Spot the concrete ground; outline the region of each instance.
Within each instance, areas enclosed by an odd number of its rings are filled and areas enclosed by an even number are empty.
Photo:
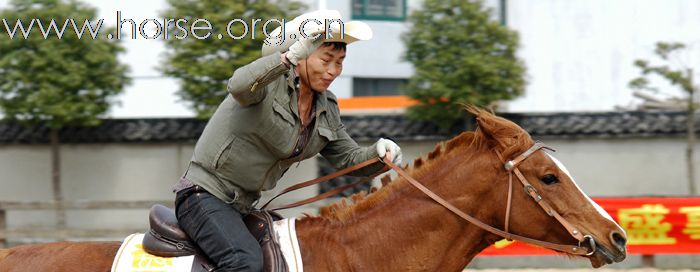
[[[523,272],[587,272],[591,271],[602,272],[655,272],[659,271],[680,272],[684,272],[697,271],[699,270],[687,269],[682,269],[678,270],[676,269],[672,270],[653,268],[645,268],[623,269],[614,269],[610,268],[592,269],[521,269],[514,268],[510,269],[465,269],[464,271],[490,272],[512,272],[516,271]]]
[[[467,267],[470,271],[540,271],[544,272],[561,271],[569,271],[573,272],[584,271],[633,271],[637,272],[656,271],[700,271],[700,255],[654,255],[650,262],[644,262],[642,256],[638,255],[629,255],[623,262],[605,266],[600,269],[593,269],[587,259],[570,258],[565,256],[511,256],[507,257],[483,256],[476,257]],[[650,270],[645,268],[651,262]],[[503,269],[501,270],[489,270],[491,269]]]

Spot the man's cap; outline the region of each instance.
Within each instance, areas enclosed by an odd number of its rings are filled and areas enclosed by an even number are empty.
[[[372,38],[372,31],[369,25],[360,21],[356,21],[344,22],[340,14],[337,10],[319,10],[306,13],[299,16],[272,31],[266,39],[262,47],[262,55],[265,56],[277,52],[285,52],[297,40],[303,37],[299,30],[303,25],[303,35],[308,36],[315,36],[311,33],[321,33],[322,42],[341,42],[349,44],[359,40],[368,40]],[[330,36],[325,33],[326,28],[331,30]],[[280,35],[284,29],[284,38]]]

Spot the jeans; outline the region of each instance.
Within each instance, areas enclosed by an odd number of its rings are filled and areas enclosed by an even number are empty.
[[[251,235],[243,221],[243,215],[236,209],[195,185],[191,187],[178,192],[175,200],[176,214],[180,226],[217,267],[217,271],[262,271],[263,265],[262,251],[257,240]]]

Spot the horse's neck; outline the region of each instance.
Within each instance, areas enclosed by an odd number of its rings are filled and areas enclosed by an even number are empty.
[[[307,261],[322,263],[326,262],[347,263],[347,267],[325,267],[332,269],[343,269],[352,268],[358,271],[394,271],[399,268],[415,271],[461,271],[472,258],[489,245],[486,232],[456,216],[421,193],[404,180],[399,180],[388,186],[393,186],[391,194],[375,196],[371,195],[362,201],[374,201],[370,207],[356,212],[350,220],[339,221],[315,219],[301,220],[298,224],[303,257],[313,256],[312,260]],[[470,184],[476,182],[474,174],[469,176],[465,182],[458,196],[444,187],[442,191],[435,191],[438,195],[442,195],[466,213],[487,219],[493,216],[484,213],[487,209],[468,203],[480,203],[480,192],[470,192]],[[436,162],[424,166],[429,168],[414,177],[430,188],[437,188],[437,182],[456,178],[455,161],[444,158],[436,158]],[[461,173],[476,173],[476,166],[469,162],[469,166],[463,164],[458,167],[473,167]],[[322,253],[332,255],[321,258]],[[333,254],[328,253],[329,247],[333,250]]]

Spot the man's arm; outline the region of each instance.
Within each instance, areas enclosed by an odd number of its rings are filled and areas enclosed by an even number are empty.
[[[246,106],[256,104],[263,100],[265,96],[265,86],[285,73],[289,71],[291,65],[297,65],[300,60],[305,59],[316,50],[322,41],[322,35],[318,35],[322,29],[318,29],[316,33],[311,33],[317,38],[309,37],[299,39],[290,46],[289,50],[282,54],[278,52],[261,58],[251,63],[236,70],[233,75],[229,80],[227,88],[232,95],[242,106]]]
[[[375,157],[378,157],[377,148],[377,143],[367,147],[360,147],[347,133],[344,127],[342,127],[333,132],[335,135],[335,139],[331,140],[321,152],[321,155],[325,157],[336,169],[341,169],[355,165]],[[378,162],[364,168],[349,173],[349,175],[356,176],[370,176],[383,168],[384,164]]]
[[[341,169],[358,164],[375,157],[382,157],[387,150],[391,150],[394,154],[395,162],[400,162],[400,148],[391,141],[385,139],[381,139],[371,146],[365,147],[361,147],[350,137],[340,119],[340,115],[337,103],[335,97],[332,93],[328,93],[329,98],[328,102],[328,118],[336,118],[330,122],[339,126],[327,128],[319,127],[319,133],[329,138],[329,142],[320,152],[336,169]],[[378,162],[362,169],[351,172],[350,175],[357,176],[368,176],[373,174],[385,167],[383,163]],[[386,142],[391,142],[388,146]]]
[[[279,52],[258,59],[255,61],[236,70],[228,82],[227,89],[230,94],[243,106],[247,106],[256,104],[263,100],[266,94],[264,87],[268,84],[289,71],[289,66],[285,64]]]

